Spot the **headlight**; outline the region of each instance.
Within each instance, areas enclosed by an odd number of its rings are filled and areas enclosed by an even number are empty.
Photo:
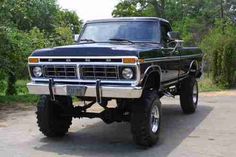
[[[33,73],[35,77],[41,77],[42,75],[42,68],[40,67],[34,67],[33,69]]]
[[[128,79],[132,79],[134,75],[133,70],[130,68],[125,68],[122,70],[122,74],[123,78]]]

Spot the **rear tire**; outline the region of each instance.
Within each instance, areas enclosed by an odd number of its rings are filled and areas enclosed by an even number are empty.
[[[72,117],[67,117],[60,115],[64,113],[65,113],[73,108],[72,104],[72,100],[71,97],[60,96],[56,97],[56,101],[55,102],[51,101],[50,96],[48,96],[44,95],[43,97],[42,95],[37,106],[37,113],[36,111],[37,119],[37,124],[38,122],[39,129],[45,136],[50,137],[61,137],[65,135],[67,133],[70,126],[72,122]]]
[[[181,107],[184,113],[186,114],[190,114],[195,112],[197,107],[198,101],[198,85],[197,81],[195,77],[189,77],[185,79],[184,79],[181,84],[180,95],[180,101]]]
[[[160,132],[161,116],[161,103],[160,101],[156,90],[148,90],[144,91],[143,96],[133,104],[131,114],[131,129],[133,136],[133,138],[136,144],[141,146],[150,147],[154,145],[158,141]]]

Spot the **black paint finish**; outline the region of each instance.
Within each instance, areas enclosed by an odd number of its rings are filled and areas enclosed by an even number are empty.
[[[51,57],[68,56],[87,57],[96,56],[94,57],[101,56],[135,56],[139,57],[139,52],[151,50],[153,46],[149,46],[152,44],[129,44],[101,43],[92,43],[90,44],[86,44],[72,45],[59,47],[37,50],[32,53],[32,56],[47,56]]]
[[[145,74],[149,74],[153,71],[158,71],[161,76],[161,82],[166,83],[171,81],[175,81],[187,75],[192,67],[199,71],[201,70],[202,61],[203,55],[202,51],[198,48],[194,47],[183,47],[175,49],[170,47],[167,47],[168,43],[149,43],[145,42],[133,44],[129,43],[111,42],[109,43],[85,43],[81,44],[58,47],[38,50],[34,51],[31,56],[36,57],[47,57],[39,60],[42,62],[103,62],[121,62],[123,57],[137,57],[140,59],[144,59],[144,63],[140,63],[141,76],[141,80],[144,78]],[[123,19],[117,20],[158,20],[167,23],[169,22],[162,19],[153,18],[149,19],[143,18],[127,18]],[[98,59],[91,59],[88,61],[86,58],[89,57],[102,57]],[[107,60],[110,57],[117,57],[117,59]],[[53,57],[54,59],[47,60],[47,58]],[[71,59],[69,57],[81,57]],[[104,21],[93,21],[96,22],[104,22]],[[64,57],[68,57],[67,59],[62,58]],[[109,20],[105,21],[106,22],[109,22]],[[159,35],[162,37],[162,34]],[[91,21],[88,23],[92,23]]]

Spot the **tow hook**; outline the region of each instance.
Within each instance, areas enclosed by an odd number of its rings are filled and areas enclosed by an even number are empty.
[[[53,92],[53,90],[55,83],[53,78],[50,78],[49,81],[49,89],[51,100],[51,101],[55,101],[55,96]]]

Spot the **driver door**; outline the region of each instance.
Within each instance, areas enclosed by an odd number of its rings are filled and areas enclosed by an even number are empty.
[[[173,81],[178,80],[179,73],[180,67],[180,54],[178,51],[174,51],[174,48],[175,44],[171,44],[171,42],[168,37],[167,33],[171,31],[172,31],[170,24],[166,22],[161,22],[161,39],[162,49],[161,51],[163,59],[162,66],[161,65],[162,71],[162,81],[165,82],[169,82]]]

